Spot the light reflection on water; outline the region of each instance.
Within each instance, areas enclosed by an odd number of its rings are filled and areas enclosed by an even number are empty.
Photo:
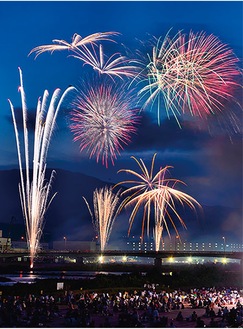
[[[19,271],[19,272],[8,274],[1,274],[0,277],[0,286],[11,286],[17,283],[26,283],[30,284],[34,283],[38,279],[71,279],[75,280],[80,279],[94,279],[96,275],[101,274],[107,275],[110,274],[119,275],[129,273],[131,272],[115,272],[93,271],[45,271],[47,272],[39,271],[29,271],[25,272],[23,271]],[[5,278],[10,280],[6,282],[1,282],[1,278]]]

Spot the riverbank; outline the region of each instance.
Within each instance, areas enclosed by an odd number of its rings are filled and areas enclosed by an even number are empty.
[[[26,290],[32,294],[38,294],[42,291],[43,294],[57,294],[57,282],[63,283],[63,289],[67,291],[69,290],[78,291],[83,290],[88,291],[90,290],[101,291],[105,289],[109,292],[114,292],[120,287],[123,289],[141,289],[147,284],[152,284],[161,289],[190,289],[194,287],[234,287],[240,290],[243,289],[242,278],[242,274],[239,266],[221,265],[214,264],[206,265],[168,266],[161,269],[157,269],[153,267],[139,266],[119,266],[111,264],[98,264],[91,266],[83,266],[78,270],[71,267],[57,267],[42,269],[35,268],[30,271],[29,269],[21,270],[11,268],[5,273],[1,272],[0,281],[0,290],[2,295],[13,294],[21,296],[26,294]]]
[[[61,290],[55,295],[43,293],[32,295],[27,288],[25,297],[12,294],[5,297],[1,296],[0,321],[0,327],[20,327],[24,328],[35,327],[55,328],[74,327],[90,327],[94,328],[105,327],[121,328],[136,327],[146,328],[169,327],[191,328],[198,327],[241,327],[243,316],[243,298],[237,290],[230,288],[194,288],[187,291],[180,290],[160,289],[152,285],[147,285],[141,290],[117,288],[117,292],[109,293],[103,288],[99,292],[79,290],[81,291]]]

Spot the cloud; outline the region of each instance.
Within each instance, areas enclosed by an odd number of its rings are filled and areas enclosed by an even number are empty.
[[[138,128],[137,136],[133,138],[133,142],[125,149],[130,150],[142,150],[150,148],[164,149],[190,150],[198,149],[199,145],[203,145],[209,137],[204,132],[199,134],[198,128],[193,126],[189,121],[182,121],[182,128],[179,127],[174,118],[162,120],[161,125],[159,125],[152,120],[151,116],[144,112],[141,116],[141,122]]]
[[[22,108],[18,107],[14,108],[15,117],[17,126],[19,131],[22,131],[23,129],[23,117]],[[30,109],[29,111],[28,109],[27,120],[27,126],[29,131],[34,131],[35,127],[35,111],[34,109]],[[11,114],[5,116],[6,120],[12,125],[13,125],[13,119]]]
[[[221,225],[221,229],[222,233],[226,235],[227,237],[227,233],[230,233],[235,232],[235,235],[242,239],[243,228],[242,223],[242,216],[241,212],[233,210],[228,215],[222,222]]]

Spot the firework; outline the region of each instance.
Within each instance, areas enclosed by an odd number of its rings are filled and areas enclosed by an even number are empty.
[[[49,45],[38,46],[31,50],[30,54],[36,53],[35,58],[41,54],[45,52],[51,52],[58,51],[67,50],[73,54],[69,55],[80,60],[85,64],[90,66],[101,74],[105,74],[111,77],[115,76],[120,78],[127,77],[135,77],[136,75],[137,66],[131,65],[131,60],[123,56],[119,53],[116,53],[106,58],[103,50],[103,46],[97,42],[104,41],[110,41],[115,42],[112,38],[112,36],[116,36],[120,34],[116,32],[106,32],[102,33],[96,33],[91,35],[84,38],[77,34],[74,34],[71,44],[64,40],[53,39],[53,44]]]
[[[104,188],[94,190],[93,198],[94,210],[94,215],[92,212],[88,203],[86,199],[84,198],[92,218],[95,229],[99,238],[101,251],[104,251],[109,239],[112,229],[115,220],[118,214],[118,206],[120,190],[115,195],[112,191],[112,187],[106,187]]]
[[[114,160],[123,148],[123,145],[127,145],[131,140],[131,135],[136,132],[135,124],[138,122],[137,110],[133,108],[134,104],[134,99],[132,91],[128,91],[124,88],[119,88],[114,84],[109,84],[104,83],[97,86],[92,86],[86,90],[80,92],[74,105],[75,109],[71,112],[71,121],[70,128],[74,135],[74,141],[80,141],[80,151],[86,149],[91,157],[95,156],[98,163],[100,158],[106,167],[108,167],[109,158],[114,165]]]
[[[155,251],[159,251],[162,240],[162,235],[164,227],[165,225],[166,227],[168,232],[169,234],[169,232],[166,221],[166,211],[167,205],[166,198],[165,189],[162,188],[161,190],[155,187],[155,192],[156,190],[157,196],[155,197],[154,208],[154,228],[153,233],[155,244]],[[166,171],[164,171],[163,174],[163,178],[164,178]],[[184,225],[184,222],[181,223]]]
[[[235,101],[234,97],[236,89],[240,86],[239,80],[241,73],[237,65],[239,61],[231,49],[212,34],[208,36],[203,32],[197,33],[190,32],[188,37],[180,32],[172,39],[167,34],[164,40],[158,39],[153,49],[152,56],[149,56],[149,62],[146,66],[146,71],[141,71],[141,80],[147,84],[139,90],[139,94],[147,99],[144,104],[144,108],[158,102],[158,121],[160,116],[160,112],[161,102],[163,102],[168,116],[171,113],[176,119],[179,125],[178,117],[182,114],[189,113],[193,116],[204,118],[203,117],[223,111],[225,102],[230,100]]]
[[[154,233],[155,249],[155,251],[159,251],[160,249],[161,242],[162,240],[163,226],[160,220],[155,220],[158,218],[156,217],[155,216]]]
[[[82,47],[86,47],[88,45],[97,45],[97,42],[106,40],[107,41],[112,41],[111,36],[117,35],[120,33],[114,32],[104,32],[102,33],[95,33],[84,38],[82,38],[79,34],[75,33],[72,38],[72,42],[70,43],[64,40],[55,39],[53,40],[53,44],[49,45],[45,45],[36,47],[31,50],[29,55],[33,53],[37,53],[36,54],[35,58],[41,54],[45,52],[49,52],[53,53],[55,51],[67,50],[72,51],[78,56],[81,51],[81,56],[82,54]],[[80,49],[79,47],[81,47],[81,50]]]
[[[117,172],[125,172],[131,174],[139,180],[129,180],[118,183],[117,185],[126,184],[130,184],[134,185],[121,193],[121,196],[128,195],[122,203],[120,208],[132,206],[133,208],[129,220],[129,228],[128,232],[129,234],[138,211],[142,206],[144,209],[142,223],[142,236],[144,235],[145,227],[145,223],[147,220],[147,232],[149,235],[150,217],[152,209],[155,217],[154,234],[156,238],[156,248],[158,248],[162,235],[163,227],[165,227],[170,236],[168,221],[170,222],[179,237],[179,233],[178,231],[172,215],[174,215],[179,221],[182,226],[187,227],[176,209],[176,201],[182,205],[187,204],[190,208],[195,209],[195,204],[200,206],[196,200],[187,194],[176,189],[175,186],[179,183],[184,183],[178,179],[166,178],[170,166],[163,167],[153,176],[154,165],[156,154],[153,155],[150,172],[146,167],[142,159],[138,160],[134,157],[132,157],[137,163],[142,173],[140,173],[127,169],[122,169]]]
[[[142,236],[144,235],[144,231],[146,218],[147,215],[147,231],[149,235],[149,227],[150,219],[151,205],[154,205],[156,208],[157,202],[154,202],[155,198],[150,198],[147,193],[150,191],[158,191],[157,188],[166,169],[162,168],[154,177],[153,175],[154,165],[156,154],[153,155],[152,162],[150,172],[149,172],[142,159],[138,160],[134,156],[130,157],[135,160],[141,170],[141,174],[132,170],[126,169],[122,169],[117,172],[125,172],[134,175],[138,180],[134,180],[122,181],[116,185],[127,184],[133,184],[133,186],[126,190],[120,195],[129,194],[122,203],[120,209],[124,208],[122,207],[134,206],[129,219],[129,223],[130,223],[128,232],[129,234],[135,217],[140,207],[144,207],[144,211],[142,221]]]
[[[22,209],[26,225],[26,233],[30,257],[30,266],[33,267],[34,259],[39,247],[39,242],[42,234],[44,217],[47,210],[55,194],[49,200],[50,190],[54,174],[53,170],[48,182],[45,177],[47,153],[54,128],[56,118],[62,102],[67,93],[73,88],[68,88],[61,97],[59,88],[55,90],[51,99],[48,110],[46,111],[48,95],[47,91],[44,92],[43,101],[39,99],[37,105],[34,138],[33,160],[32,177],[32,182],[31,179],[29,147],[29,142],[27,122],[27,110],[25,93],[23,83],[22,72],[19,68],[20,78],[20,85],[19,89],[21,94],[23,122],[23,139],[24,149],[22,154],[20,138],[16,121],[14,108],[10,100],[9,101],[12,114],[16,140],[20,174],[20,179],[19,190]],[[25,162],[26,169],[24,173],[23,166]]]

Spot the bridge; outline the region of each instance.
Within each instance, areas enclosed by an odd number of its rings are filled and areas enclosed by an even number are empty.
[[[243,252],[239,251],[236,252],[232,251],[174,251],[170,250],[166,251],[145,251],[123,250],[106,250],[102,252],[97,250],[93,251],[89,251],[59,250],[42,250],[38,252],[37,257],[45,260],[50,258],[54,259],[60,257],[65,257],[76,258],[79,262],[83,262],[83,258],[97,258],[101,256],[109,256],[113,257],[117,256],[153,258],[155,266],[162,266],[162,259],[172,258],[189,257],[211,257],[229,259],[235,259],[240,260],[241,265],[243,269]],[[9,251],[0,254],[0,261],[4,259],[9,258],[28,257],[29,254],[28,250],[23,251],[19,251],[7,250]]]

